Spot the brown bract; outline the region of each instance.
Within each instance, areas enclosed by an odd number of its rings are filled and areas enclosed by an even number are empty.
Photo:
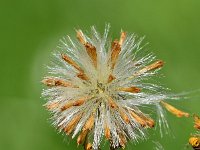
[[[94,124],[94,118],[95,120],[94,115],[93,113],[86,122],[83,128],[83,130],[91,130],[92,129]]]
[[[92,144],[90,143],[86,143],[85,146],[85,150],[92,150]]]
[[[161,104],[170,112],[178,117],[189,117],[190,116],[189,113],[185,112],[182,111],[178,109],[167,103],[163,101],[160,101]]]
[[[194,128],[200,130],[200,117],[194,114],[193,116],[194,118]]]
[[[155,62],[147,66],[146,66],[137,72],[133,74],[134,75],[129,78],[134,78],[135,76],[139,76],[149,71],[161,68],[164,64],[165,63],[161,60],[159,60]]]
[[[148,127],[153,128],[155,125],[155,121],[151,118],[149,118],[145,116],[143,116],[143,118],[147,124]]]
[[[110,97],[108,99],[108,103],[111,108],[116,109],[118,108],[118,106],[116,102]]]
[[[46,85],[52,87],[53,86],[57,86],[70,87],[77,88],[77,86],[75,86],[71,83],[63,80],[61,79],[51,77],[47,77],[45,78],[41,81],[41,82]]]
[[[65,54],[61,54],[63,60],[64,60],[69,64],[78,70],[78,71],[83,72],[84,72],[78,64],[72,59],[67,55]]]
[[[68,136],[74,129],[74,128],[79,121],[82,116],[82,113],[81,113],[79,114],[78,114],[68,123],[64,129],[64,131]]]
[[[88,80],[90,79],[86,76],[87,75],[82,72],[81,72],[77,74],[77,77],[83,80]]]
[[[63,111],[73,106],[79,106],[83,104],[88,98],[89,97],[84,97],[80,98],[76,100],[72,100],[68,102],[62,107],[61,106],[61,111]]]
[[[59,102],[52,102],[49,104],[45,105],[45,107],[49,110],[51,110],[57,108],[59,106]]]
[[[83,34],[81,30],[78,30],[77,33],[77,37],[81,44],[83,44],[85,46],[87,53],[93,62],[93,63],[96,69],[97,67],[97,56],[96,47],[94,46],[90,43],[86,41]]]
[[[125,32],[121,32],[120,40],[118,41],[117,39],[113,41],[111,48],[111,65],[112,63],[111,67],[113,70],[115,65],[121,50],[122,45],[124,42],[126,37],[126,33]]]
[[[108,141],[109,140],[111,136],[110,130],[106,122],[104,126],[104,131],[105,137]]]
[[[65,54],[61,54],[63,60],[64,60],[79,71],[79,74],[78,72],[77,77],[83,80],[88,80],[88,78],[85,74],[82,68],[74,61],[68,56]]]
[[[124,150],[125,148],[125,146],[127,142],[125,135],[123,133],[119,133],[119,141],[120,145]]]
[[[146,127],[147,124],[144,119],[143,119],[138,115],[132,111],[130,109],[129,111],[130,115],[134,118],[136,122],[138,122],[142,127]]]
[[[112,75],[109,75],[108,82],[109,83],[113,81],[113,80],[117,78]]]
[[[118,89],[120,90],[118,91],[121,91],[133,93],[138,93],[142,90],[140,88],[136,87],[122,87]]]
[[[143,127],[148,127],[153,128],[155,125],[155,121],[152,119],[145,116],[144,114],[140,113],[136,114],[138,113],[131,111],[133,110],[129,110],[130,115],[134,118],[137,123],[138,123]]]
[[[84,142],[85,142],[86,137],[88,133],[88,130],[83,130],[80,134],[77,139],[77,144],[79,145],[83,143]]]
[[[79,145],[83,143],[84,142],[86,142],[86,138],[89,133],[93,127],[94,125],[94,118],[95,120],[94,115],[93,113],[88,119],[85,124],[83,128],[82,127],[82,132],[80,134],[77,139],[77,144]],[[86,150],[92,147],[92,145],[88,146],[90,145],[87,146],[88,142],[85,146],[85,150]]]
[[[111,69],[114,69],[116,63],[120,52],[121,50],[121,45],[120,45],[118,40],[116,40],[112,43],[112,47],[111,60]]]
[[[128,124],[129,122],[130,124],[130,120],[128,116],[125,112],[125,110],[121,108],[120,110],[119,108],[119,112],[121,117],[124,121],[124,122]]]

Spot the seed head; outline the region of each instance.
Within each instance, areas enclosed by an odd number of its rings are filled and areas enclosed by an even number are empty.
[[[53,124],[61,131],[73,138],[77,135],[77,145],[83,144],[86,150],[93,149],[98,150],[103,137],[110,142],[110,149],[124,148],[129,140],[136,141],[146,138],[146,129],[155,127],[155,121],[151,117],[146,106],[151,107],[158,115],[160,119],[159,123],[160,127],[164,121],[164,127],[168,127],[167,123],[164,117],[162,108],[164,107],[169,111],[179,117],[186,116],[188,118],[189,114],[177,109],[169,104],[164,100],[173,98],[167,92],[167,90],[161,86],[151,82],[150,78],[157,75],[158,71],[165,63],[161,60],[156,60],[154,54],[145,54],[141,45],[143,38],[139,38],[133,34],[129,34],[123,31],[120,33],[119,38],[113,41],[108,37],[109,25],[107,25],[103,35],[99,34],[93,26],[91,29],[91,37],[84,34],[81,30],[77,30],[77,39],[73,40],[68,36],[62,39],[58,48],[60,49],[55,53],[51,66],[48,66],[49,75],[41,81],[48,87],[43,90],[42,94],[47,100],[45,105],[48,110],[52,112],[52,116]]]

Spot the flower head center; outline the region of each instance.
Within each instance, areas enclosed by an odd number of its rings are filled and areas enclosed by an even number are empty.
[[[107,88],[105,84],[102,83],[97,81],[97,89],[98,93],[104,93],[106,89]]]

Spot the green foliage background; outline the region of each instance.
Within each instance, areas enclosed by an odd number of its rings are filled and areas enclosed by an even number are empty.
[[[56,132],[47,119],[49,115],[42,106],[45,102],[40,96],[42,87],[40,81],[45,73],[44,64],[48,64],[51,53],[55,48],[60,38],[68,34],[69,35],[75,36],[74,28],[80,28],[89,30],[90,25],[96,25],[99,30],[102,31],[106,22],[111,23],[113,36],[117,37],[121,29],[130,32],[134,32],[141,36],[146,35],[145,41],[150,41],[149,49],[166,62],[165,66],[161,71],[166,77],[160,80],[166,86],[170,88],[175,92],[189,91],[199,89],[200,85],[200,19],[200,0],[90,0],[0,0],[0,85],[0,150],[63,150],[82,149],[76,147],[76,141],[64,137]],[[168,113],[168,118],[173,136],[167,134],[164,138],[160,138],[158,129],[150,132],[150,139],[135,145],[130,143],[127,149],[154,149],[155,144],[152,143],[152,140],[160,142],[166,150],[181,150],[188,147],[186,146],[190,133],[194,133],[192,119],[183,119],[177,118]],[[191,112],[200,113],[200,105],[199,92],[187,100],[177,101],[174,105],[187,111]]]

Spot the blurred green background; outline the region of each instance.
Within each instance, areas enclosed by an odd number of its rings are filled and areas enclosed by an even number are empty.
[[[49,116],[48,112],[42,107],[44,100],[40,97],[42,86],[40,82],[45,72],[45,64],[48,64],[51,53],[55,48],[60,38],[66,35],[75,36],[74,28],[80,28],[89,30],[90,25],[96,25],[99,30],[103,31],[105,23],[110,23],[113,36],[117,37],[121,29],[130,32],[134,32],[141,36],[146,35],[145,41],[150,41],[149,49],[166,62],[165,66],[161,71],[166,77],[160,80],[166,86],[170,88],[175,92],[190,91],[200,88],[200,0],[133,0],[0,0],[0,59],[1,63],[0,74],[1,85],[0,90],[0,150],[63,150],[82,149],[76,147],[76,141],[64,137],[56,132],[47,119]],[[151,131],[149,140],[140,143],[136,145],[130,144],[126,149],[154,149],[155,144],[152,143],[152,140],[160,142],[166,150],[177,150],[188,149],[187,144],[190,134],[194,132],[193,128],[192,119],[178,119],[169,113],[168,117],[173,135],[167,135],[163,138],[160,138],[158,130]],[[198,93],[186,100],[179,101],[174,105],[189,112],[200,113],[200,98]]]

